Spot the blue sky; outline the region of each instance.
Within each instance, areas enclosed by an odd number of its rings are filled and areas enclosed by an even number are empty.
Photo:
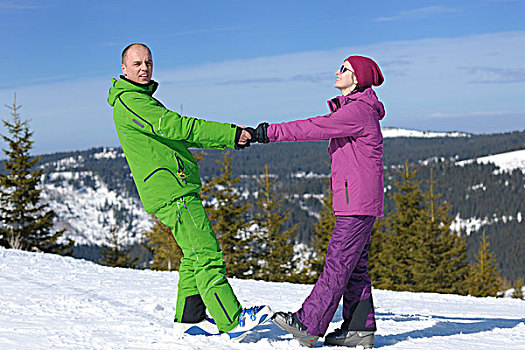
[[[388,111],[382,126],[424,130],[490,133],[525,129],[522,101],[525,90],[525,5],[523,1],[501,0],[454,1],[256,1],[130,1],[0,0],[0,31],[4,48],[0,56],[4,76],[0,81],[0,103],[9,105],[17,91],[21,117],[30,119],[34,132],[35,154],[118,145],[112,119],[112,111],[106,101],[110,78],[120,75],[120,52],[130,42],[144,42],[152,48],[154,60],[154,78],[161,84],[156,96],[173,110],[207,119],[232,122],[242,125],[256,125],[259,121],[279,122],[327,113],[326,100],[339,93],[333,88],[334,72],[349,54],[372,56],[380,65],[385,76],[385,84],[375,90]],[[0,115],[4,119],[9,117],[9,111],[4,108]]]

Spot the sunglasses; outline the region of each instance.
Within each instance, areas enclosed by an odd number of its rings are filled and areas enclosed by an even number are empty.
[[[343,64],[340,68],[339,71],[340,74],[342,74],[346,72],[347,71],[349,71],[355,74],[356,73]]]

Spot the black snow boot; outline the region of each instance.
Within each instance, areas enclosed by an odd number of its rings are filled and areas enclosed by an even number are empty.
[[[289,312],[276,312],[272,318],[273,322],[282,329],[290,333],[303,345],[308,347],[312,347],[318,339],[320,337],[311,335],[306,332],[307,327],[302,324],[297,317],[295,313]]]
[[[366,349],[370,349],[374,347],[374,331],[355,331],[347,330],[340,328],[333,332],[329,333],[325,338],[324,344],[329,345],[345,346],[350,347],[362,346]]]

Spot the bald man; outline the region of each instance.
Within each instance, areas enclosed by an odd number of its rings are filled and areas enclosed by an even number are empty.
[[[225,333],[231,338],[240,338],[256,326],[269,320],[271,310],[266,306],[257,306],[249,308],[242,308],[226,278],[222,252],[202,204],[200,196],[201,184],[198,165],[188,148],[222,149],[231,148],[243,148],[249,145],[250,133],[235,125],[204,120],[180,115],[168,109],[153,96],[159,85],[152,79],[153,63],[151,50],[145,44],[132,44],[123,49],[120,80],[112,79],[112,86],[109,91],[108,102],[114,109],[114,121],[120,142],[130,168],[140,197],[146,212],[153,214],[163,223],[171,228],[172,232],[184,255],[181,260],[175,320],[176,328],[181,335],[205,334],[210,335]],[[206,308],[212,317],[207,317]]]

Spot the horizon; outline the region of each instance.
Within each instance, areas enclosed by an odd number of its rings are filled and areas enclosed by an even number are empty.
[[[420,130],[393,127],[382,127],[382,131],[391,130],[398,130],[411,132],[430,133],[461,134],[465,134],[467,135],[453,136],[448,135],[442,136],[433,136],[429,137],[419,136],[387,136],[383,135],[383,139],[392,138],[446,138],[448,137],[453,138],[476,136],[491,136],[508,134],[525,132],[525,129],[493,133],[466,133],[457,130],[447,131]],[[60,150],[37,154],[33,152],[31,153],[31,157],[44,156],[65,153],[73,153],[89,151],[95,149],[101,148],[106,149],[110,149],[114,148],[121,149],[121,144],[111,145],[112,146],[104,145],[98,145],[80,149]],[[514,151],[506,151],[506,152],[491,154],[486,156],[492,156],[505,153],[516,152]],[[298,141],[301,142],[329,142],[327,141]],[[263,147],[263,145],[258,144],[254,144],[251,146]],[[7,160],[0,157],[0,161]]]
[[[381,2],[343,6],[335,0],[321,3],[312,1],[292,2],[241,3],[235,1],[180,4],[164,1],[139,7],[148,25],[137,25],[137,2],[99,1],[80,3],[55,0],[44,2],[22,0],[18,1],[0,1],[0,30],[6,40],[6,50],[0,61],[6,68],[0,87],[0,103],[11,105],[16,91],[21,118],[30,120],[35,155],[119,145],[112,119],[112,110],[106,100],[111,78],[120,76],[120,51],[131,42],[144,42],[152,49],[154,61],[153,79],[160,83],[156,97],[173,111],[196,117],[254,127],[263,120],[272,123],[327,114],[326,101],[339,93],[333,87],[335,71],[349,54],[360,54],[374,58],[384,73],[385,83],[375,90],[388,111],[381,126],[424,131],[488,134],[521,131],[525,114],[520,104],[525,85],[525,54],[520,47],[525,47],[525,24],[520,20],[525,11],[525,4],[515,0],[444,1],[436,5],[411,0],[400,3]],[[4,109],[0,119],[10,119],[9,110]]]

